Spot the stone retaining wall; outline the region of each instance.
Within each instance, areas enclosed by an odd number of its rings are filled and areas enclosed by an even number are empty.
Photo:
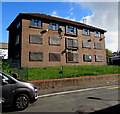
[[[91,76],[79,77],[71,78],[55,79],[44,80],[40,80],[28,81],[31,82],[35,85],[37,86],[38,90],[52,89],[63,88],[73,86],[82,86],[92,84],[96,84],[107,83],[116,82],[120,81],[120,74],[109,74],[111,75],[107,75]]]

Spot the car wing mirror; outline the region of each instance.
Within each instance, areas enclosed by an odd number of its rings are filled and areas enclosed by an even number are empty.
[[[2,85],[8,84],[8,82],[4,79],[2,79]]]

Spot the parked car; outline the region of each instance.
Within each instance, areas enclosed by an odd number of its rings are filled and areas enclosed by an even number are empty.
[[[0,72],[0,79],[1,79],[0,83],[1,81],[0,86],[0,90],[2,90],[2,98],[0,100],[0,104],[1,102],[3,106],[8,105],[13,106],[19,110],[23,110],[27,108],[29,104],[30,103],[31,103],[35,102],[38,98],[37,88],[32,85],[31,83],[25,82],[20,81],[9,75],[1,71]]]

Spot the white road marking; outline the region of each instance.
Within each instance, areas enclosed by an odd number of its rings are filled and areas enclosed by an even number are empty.
[[[117,85],[113,85],[111,86],[106,86],[93,88],[89,88],[77,90],[69,91],[56,93],[49,94],[43,95],[38,96],[38,98],[48,97],[58,95],[67,94],[72,93],[81,92],[93,90],[103,89],[108,88],[112,88]]]

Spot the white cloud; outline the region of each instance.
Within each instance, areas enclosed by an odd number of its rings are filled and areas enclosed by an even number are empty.
[[[54,11],[50,14],[53,16],[57,16],[57,12],[55,11]]]
[[[80,3],[80,6],[81,4],[84,9],[84,7],[87,8],[92,9],[90,10],[94,13],[90,16],[83,17],[87,19],[87,24],[92,25],[97,27],[102,28],[108,31],[107,32],[105,35],[106,37],[106,48],[107,48],[113,51],[117,51],[118,49],[118,3],[112,2],[100,2],[102,3],[98,2],[96,3],[92,2],[94,3],[90,2],[92,3]]]

